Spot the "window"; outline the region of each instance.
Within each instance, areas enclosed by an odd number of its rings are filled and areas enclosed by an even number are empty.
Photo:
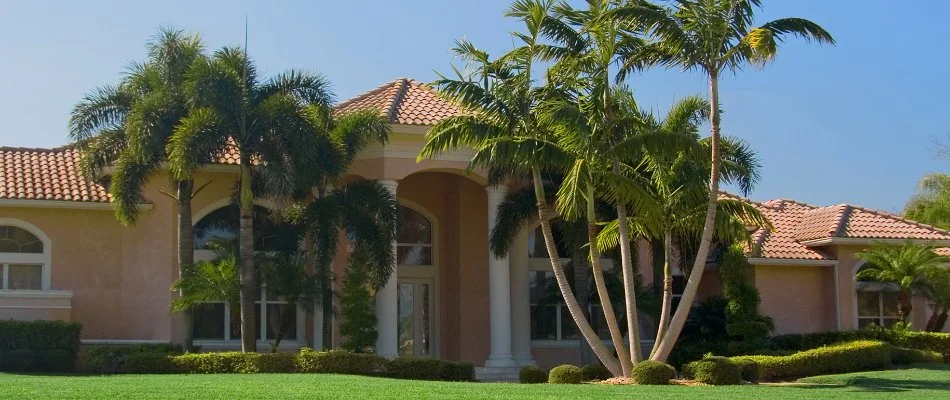
[[[891,284],[884,284],[872,282],[858,282],[858,290],[856,294],[858,314],[858,324],[859,328],[865,328],[873,325],[884,327],[890,327],[900,321],[898,314],[898,308],[899,300],[896,286]]]
[[[687,280],[677,268],[674,272],[672,277],[671,310],[676,310],[684,293]]]
[[[297,340],[298,310],[290,308],[286,301],[267,296],[266,286],[259,291],[259,296],[255,304],[255,313],[258,324],[256,331],[256,339],[262,341],[271,341],[275,339],[282,325],[286,327],[282,340]],[[221,340],[228,341],[240,339],[240,310],[235,310],[223,302],[211,302],[200,305],[195,309],[193,335],[196,340]],[[262,338],[261,332],[265,333]]]
[[[432,254],[432,227],[430,221],[420,213],[410,208],[403,206],[399,206],[400,224],[400,231],[397,240],[397,264],[409,266],[429,266],[433,265]]]
[[[532,340],[547,340],[551,341],[574,340],[580,339],[580,333],[568,309],[563,303],[559,288],[558,288],[552,271],[529,271],[529,282],[530,308],[530,328]],[[590,303],[588,307],[591,325],[601,339],[610,339],[610,335],[600,304]],[[615,305],[615,310],[620,310],[621,305]]]
[[[548,255],[544,238],[541,227],[539,226],[528,239],[528,246],[529,258],[539,258],[548,259]],[[568,253],[562,240],[560,231],[554,226],[552,226],[552,233],[555,239],[558,255],[561,258],[567,258]]]
[[[267,294],[266,282],[263,282],[255,302],[256,328],[256,339],[262,341],[273,341],[282,325],[286,327],[282,340],[297,340],[303,321],[296,307],[292,308],[283,300]],[[195,340],[240,341],[240,309],[232,309],[225,301],[204,303],[195,309],[193,333]],[[195,224],[194,239],[197,260],[214,258],[215,254],[209,250],[209,243],[216,240],[236,241],[239,227],[239,209],[233,204],[218,209],[208,214]],[[270,210],[256,205],[253,210],[255,234],[254,245],[257,252],[297,251],[299,233],[292,225],[272,220]]]
[[[26,229],[12,225],[0,225],[0,290],[46,290],[48,279],[49,268],[48,249],[40,238]]]

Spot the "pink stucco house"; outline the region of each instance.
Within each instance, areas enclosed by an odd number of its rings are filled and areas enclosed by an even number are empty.
[[[566,310],[562,306],[536,303],[544,294],[550,267],[534,225],[523,230],[507,258],[493,258],[488,252],[488,233],[507,189],[487,186],[487,179],[479,171],[465,172],[472,152],[461,151],[423,162],[415,162],[426,131],[440,119],[459,111],[413,80],[398,79],[338,105],[338,111],[376,108],[393,124],[390,143],[365,150],[348,172],[354,177],[377,180],[397,195],[405,227],[394,247],[399,263],[397,274],[377,296],[380,338],[376,349],[382,355],[413,354],[475,363],[483,376],[512,373],[518,366],[535,363],[547,366],[565,362],[579,363],[587,360]],[[176,342],[179,330],[168,308],[173,293],[168,289],[176,276],[175,202],[160,192],[172,190],[165,175],[158,175],[148,183],[140,222],[126,229],[115,221],[107,189],[108,175],[95,182],[84,179],[78,171],[78,152],[68,148],[46,149],[0,148],[0,319],[52,319],[78,321],[84,325],[82,338],[85,344]],[[950,246],[950,233],[887,213],[844,204],[822,207],[780,199],[755,204],[774,222],[775,232],[758,231],[749,259],[755,268],[755,281],[762,295],[762,312],[775,318],[777,333],[808,332],[854,329],[872,323],[893,323],[896,298],[885,285],[858,285],[853,276],[861,264],[853,255],[876,240],[895,241],[912,240]],[[230,193],[238,173],[236,159],[226,154],[215,164],[202,167],[195,180],[209,185],[193,200],[197,258],[213,256],[203,247],[209,238],[233,235],[237,221],[230,204]],[[195,332],[198,343],[207,349],[238,348],[239,344],[226,304],[213,302],[197,311]],[[321,346],[321,319],[299,310],[285,347]],[[265,295],[259,301],[262,349],[273,334],[273,318],[284,304]],[[717,275],[711,272],[704,277],[702,296],[714,295],[720,290]],[[912,319],[920,327],[930,308],[919,298]],[[651,265],[649,245],[640,243],[640,265]],[[342,272],[347,258],[344,250],[333,265]],[[652,268],[640,268],[648,283],[653,280]]]

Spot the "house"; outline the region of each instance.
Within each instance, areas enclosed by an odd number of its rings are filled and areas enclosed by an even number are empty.
[[[398,79],[338,105],[337,111],[377,108],[392,124],[390,143],[366,149],[348,171],[351,177],[378,180],[398,197],[403,227],[393,248],[398,260],[397,273],[377,295],[379,330],[378,353],[389,357],[401,354],[436,357],[475,363],[482,377],[511,375],[522,365],[591,361],[564,306],[541,301],[549,287],[550,265],[535,223],[522,231],[506,258],[494,258],[488,251],[488,235],[507,188],[488,186],[484,173],[467,169],[472,151],[459,151],[421,162],[415,161],[427,130],[442,118],[460,112],[427,87],[410,79]],[[140,221],[128,228],[115,221],[107,184],[108,174],[96,182],[83,178],[78,169],[79,151],[65,147],[54,149],[1,148],[0,157],[0,319],[47,319],[76,321],[83,324],[83,344],[160,343],[179,341],[179,327],[168,306],[174,294],[169,289],[176,276],[176,201],[162,193],[173,192],[163,172],[147,183]],[[889,214],[850,205],[817,207],[789,200],[754,203],[773,221],[776,231],[756,231],[751,261],[762,297],[762,311],[774,318],[778,333],[852,329],[871,323],[886,324],[892,320],[892,296],[882,287],[858,287],[852,277],[861,264],[853,254],[876,240],[929,242],[950,246],[950,233]],[[214,257],[207,245],[210,239],[236,236],[237,219],[230,195],[239,170],[234,154],[223,154],[216,164],[200,167],[195,184],[206,185],[193,201],[196,259]],[[196,310],[195,338],[204,349],[239,349],[238,330],[226,303],[209,303]],[[299,309],[284,347],[322,346],[321,319]],[[266,285],[258,303],[260,328],[258,338],[263,349],[273,337],[279,311],[288,305],[266,295]],[[259,225],[258,250],[268,250],[269,238],[282,233],[278,225]],[[701,294],[712,295],[719,291],[716,273],[705,275]],[[640,242],[639,265],[651,265],[648,243]],[[343,250],[333,263],[340,277],[347,261]],[[914,322],[926,318],[927,306],[915,307]],[[265,219],[269,204],[262,200],[255,211]],[[648,283],[654,279],[651,268],[640,268]],[[681,292],[684,278],[677,275],[674,286]]]

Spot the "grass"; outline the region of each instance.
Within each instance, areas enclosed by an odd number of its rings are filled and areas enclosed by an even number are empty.
[[[765,399],[850,399],[854,398],[883,399],[934,399],[950,397],[950,365],[928,365],[920,368],[816,377],[805,379],[799,384],[779,386],[767,385],[752,385],[727,387],[691,386],[535,385],[406,381],[352,376],[301,374],[215,375],[172,375],[64,376],[0,374],[0,397],[7,399],[45,398],[68,399],[236,399],[284,398],[288,399],[353,398],[385,399],[396,398],[427,399],[477,399],[494,398],[517,399],[583,399],[674,398],[678,400],[726,398]]]

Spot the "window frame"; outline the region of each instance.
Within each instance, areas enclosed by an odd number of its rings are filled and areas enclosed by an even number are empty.
[[[0,226],[10,226],[25,230],[39,240],[43,245],[43,253],[14,253],[0,252],[0,273],[3,279],[0,285],[0,291],[9,293],[51,291],[52,243],[48,236],[39,228],[25,221],[13,218],[0,218]],[[15,290],[9,289],[9,265],[39,265],[41,269],[40,289],[21,289]]]
[[[416,213],[428,223],[429,233],[429,239],[428,243],[407,243],[396,241],[395,245],[397,258],[397,265],[403,267],[433,267],[437,264],[434,244],[436,235],[436,229],[434,219],[413,205],[409,205],[400,200],[398,207],[400,212],[404,209]],[[416,247],[429,248],[429,263],[425,264],[400,264],[398,259],[399,249],[402,248],[410,249]],[[401,236],[401,230],[397,237]]]
[[[857,281],[862,287],[856,287],[855,294],[855,302],[857,326],[860,330],[861,322],[869,320],[881,327],[893,326],[885,323],[887,321],[902,322],[899,316],[886,316],[884,311],[885,307],[884,297],[885,293],[896,293],[899,291],[891,284],[882,284],[875,282],[869,282]],[[859,293],[874,294],[877,298],[877,315],[861,315],[861,311],[858,300]]]

